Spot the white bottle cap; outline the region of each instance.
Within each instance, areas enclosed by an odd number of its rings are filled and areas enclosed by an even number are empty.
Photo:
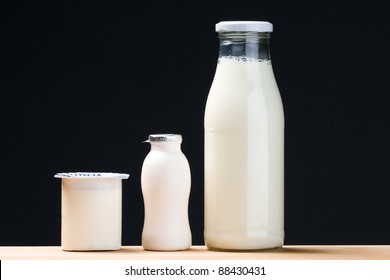
[[[272,32],[273,30],[273,26],[270,22],[264,21],[223,21],[216,24],[216,32]]]
[[[153,135],[149,135],[148,140],[144,142],[180,142],[182,142],[182,136],[178,134],[151,134]]]

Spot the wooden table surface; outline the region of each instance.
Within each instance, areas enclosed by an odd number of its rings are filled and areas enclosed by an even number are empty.
[[[121,250],[115,251],[81,252],[68,252],[62,251],[60,247],[55,246],[45,247],[38,246],[32,247],[18,247],[8,247],[0,246],[0,260],[28,260],[32,259],[43,260],[81,259],[92,260],[100,259],[107,260],[197,260],[294,260],[390,260],[390,245],[379,246],[284,246],[283,248],[259,251],[239,252],[228,252],[210,251],[204,246],[192,246],[188,251],[166,252],[145,251],[141,246],[123,246]]]

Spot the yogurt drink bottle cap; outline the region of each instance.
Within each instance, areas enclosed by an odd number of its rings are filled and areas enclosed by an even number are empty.
[[[71,172],[69,173],[59,173],[55,174],[54,178],[63,178],[70,179],[74,178],[89,179],[127,179],[129,178],[129,174],[119,173],[99,172]]]
[[[181,143],[182,141],[182,136],[178,134],[150,134],[147,141],[144,142],[170,142]]]
[[[273,30],[273,26],[270,22],[264,21],[223,21],[216,24],[216,32],[272,32]]]

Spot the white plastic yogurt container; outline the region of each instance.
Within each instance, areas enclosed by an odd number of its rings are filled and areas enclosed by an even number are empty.
[[[61,246],[64,251],[85,251],[108,250],[119,250],[121,246],[122,198],[122,179],[128,179],[129,175],[120,173],[88,172],[76,172],[72,173],[57,173],[54,177],[62,179],[62,206]]]

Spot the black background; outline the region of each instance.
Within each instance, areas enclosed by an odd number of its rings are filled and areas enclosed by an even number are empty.
[[[1,30],[0,93],[1,146],[0,169],[0,245],[60,245],[60,180],[52,177],[57,172],[84,171],[105,171],[130,173],[130,179],[123,182],[123,245],[140,245],[143,218],[143,205],[140,182],[142,162],[149,150],[149,145],[140,143],[151,133],[181,133],[184,139],[182,148],[191,165],[192,183],[189,212],[194,244],[203,244],[203,120],[205,103],[215,70],[218,53],[218,39],[213,26],[221,20],[267,20],[275,24],[271,39],[271,53],[274,70],[284,104],[286,123],[285,200],[285,244],[390,244],[389,161],[389,58],[389,10],[384,1],[223,1],[193,2],[151,1],[117,3],[113,2],[81,1],[77,3],[50,1],[0,1]]]

